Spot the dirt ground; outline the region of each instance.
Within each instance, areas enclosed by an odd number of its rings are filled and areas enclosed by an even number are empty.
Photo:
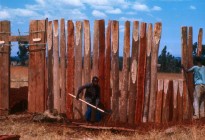
[[[107,130],[99,129],[102,124],[86,124],[86,126],[97,126],[98,129],[84,128],[80,126],[83,124],[79,123],[77,124],[73,122],[61,123],[50,123],[34,122],[32,121],[33,115],[26,113],[21,114],[11,115],[5,117],[5,116],[0,117],[0,135],[20,135],[20,140],[33,140],[31,139],[40,140],[81,140],[79,139],[88,140],[127,140],[127,139],[131,140],[154,139],[167,140],[180,139],[193,140],[191,139],[200,140],[204,139],[205,133],[205,119],[195,120],[189,123],[185,122],[178,124],[173,123],[167,124],[169,123],[158,125],[148,124],[144,124],[136,125],[134,129],[128,125],[124,125],[127,129],[135,131],[125,131],[113,129]]]

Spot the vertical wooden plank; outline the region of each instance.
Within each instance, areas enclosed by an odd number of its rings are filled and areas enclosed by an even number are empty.
[[[187,40],[187,27],[182,27],[181,29],[182,37],[181,35],[182,49],[182,58],[181,63],[185,66],[183,67],[187,68],[188,60],[188,56],[187,58],[188,53]],[[184,85],[183,100],[183,119],[188,119],[188,110],[189,106],[188,99],[188,93],[187,88],[186,81],[184,81]],[[185,79],[185,76],[184,79],[186,80],[188,79]],[[183,74],[183,71],[182,72]]]
[[[123,68],[122,73],[123,73],[122,77],[123,75],[122,82],[122,87],[120,101],[120,110],[119,108],[120,114],[120,121],[123,122],[127,122],[127,113],[128,97],[128,86],[129,76],[128,78],[129,73],[129,69],[130,53],[130,22],[128,21],[125,22],[124,38],[124,42],[123,59]]]
[[[169,87],[169,83],[170,81],[166,79],[165,81],[164,79],[164,90],[163,99],[162,114],[162,122],[164,123],[168,122],[169,118],[169,105],[168,107],[169,103],[169,93],[168,95],[169,91],[168,93]]]
[[[183,80],[179,80],[179,92],[177,98],[178,102],[177,100],[178,113],[178,117],[177,117],[179,122],[182,122],[183,118]]]
[[[48,46],[48,60],[47,58],[48,64],[47,68],[48,70],[48,98],[47,102],[48,110],[51,112],[52,111],[54,106],[53,103],[53,63],[52,65],[53,57],[53,22],[51,21],[49,21],[48,24],[47,40]]]
[[[67,51],[68,56],[67,65],[67,93],[74,94],[74,73],[75,63],[74,59],[75,61],[74,50],[75,45],[74,34],[74,25],[72,21],[73,20],[68,20],[67,25],[67,48],[68,46]],[[66,109],[67,113],[66,111],[67,117],[69,119],[73,119],[73,100],[71,96],[67,94],[66,97]]]
[[[157,81],[157,71],[158,57],[158,53],[161,36],[162,28],[162,23],[158,22],[159,23],[155,23],[154,30],[153,42],[151,58],[151,82],[150,97],[149,110],[148,121],[150,122],[154,122],[155,112],[156,99]]]
[[[112,21],[111,28],[112,47],[112,63],[111,67],[112,71],[112,85],[113,83],[112,92],[112,108],[113,112],[112,117],[112,121],[119,121],[119,22],[117,21]]]
[[[173,121],[175,121],[176,123],[177,119],[177,96],[179,89],[179,84],[178,80],[173,80]]]
[[[60,97],[60,113],[65,113],[66,111],[66,69],[65,65],[66,63],[65,59],[66,55],[66,48],[65,31],[65,20],[63,19],[61,19],[60,24],[60,86],[61,84],[60,90],[61,88]]]
[[[111,94],[110,76],[111,66],[111,22],[109,19],[107,28],[106,33],[106,41],[105,56],[105,81],[104,94],[105,92],[104,97],[104,105],[106,109],[110,109],[111,107],[111,98],[110,100]]]
[[[203,29],[201,28],[199,29],[198,40],[198,45],[197,52],[197,56],[201,56],[202,52],[202,43],[203,33]]]
[[[83,24],[84,26],[84,83],[89,83],[90,81],[91,75],[90,71],[91,73],[91,44],[90,39],[91,41],[90,36],[90,25],[88,20],[84,20]],[[87,106],[86,104],[82,104],[83,114],[86,112],[86,106]]]
[[[10,21],[0,21],[0,32],[5,32],[4,34],[0,34],[0,41],[4,41],[6,42],[4,43],[8,45],[5,45],[1,46],[0,51],[3,51],[1,52],[0,53],[0,74],[1,72],[0,79],[0,85],[1,83],[0,90],[0,108],[7,109],[9,109],[9,98],[10,80],[10,46],[8,44],[10,44],[9,39],[11,29],[10,28]],[[6,111],[1,110],[0,113],[0,115],[6,115],[9,113]]]
[[[193,66],[193,32],[192,27],[189,27],[188,34],[188,62],[187,66],[188,65],[187,67],[190,68]],[[189,114],[191,119],[193,115],[193,100],[194,86],[193,77],[193,73],[188,73],[188,76],[187,74],[188,79],[189,79],[191,80],[187,80],[188,84],[188,91],[191,96],[191,100],[189,102],[190,105],[189,110]]]
[[[31,112],[36,112],[35,103],[36,103],[36,99],[35,95],[37,91],[36,89],[37,84],[36,77],[36,71],[37,67],[35,63],[36,63],[36,53],[38,53],[34,51],[29,53],[29,65],[28,70],[29,74],[28,79],[28,111]],[[30,20],[29,33],[30,31],[29,38],[29,43],[32,44],[33,44],[33,38],[38,38],[37,33],[32,33],[33,31],[37,31],[38,27],[37,29],[37,22],[36,20],[32,20],[31,22]],[[29,45],[29,50],[33,50],[37,48],[37,46],[31,45],[30,47]]]
[[[45,108],[45,52],[46,44],[45,45],[37,46],[38,49],[42,49],[39,51],[37,51],[36,56],[37,74],[36,80],[37,85],[36,102],[36,112],[44,112]],[[37,43],[46,43],[46,24],[46,20],[39,20],[38,23],[38,31],[43,31],[38,33],[38,38],[41,38],[41,41]]]
[[[162,119],[162,113],[163,101],[163,97],[164,83],[163,79],[159,79],[158,82],[158,88],[156,98],[156,105],[155,120],[156,123],[161,123]]]
[[[78,88],[82,85],[82,23],[81,21],[77,21],[76,24],[76,30],[75,47],[76,47],[75,50],[75,83],[74,81],[75,85],[75,95],[77,95]],[[76,100],[74,100],[74,119],[79,119],[81,118],[83,114],[82,113],[82,105],[80,101]]]
[[[140,123],[142,121],[143,107],[144,101],[145,83],[146,67],[146,44],[147,46],[146,39],[146,23],[142,22],[140,26],[140,44],[139,49],[138,68],[139,68],[137,72],[138,77],[137,78],[137,90],[136,105],[135,122],[136,123]]]
[[[137,89],[136,91],[137,79],[137,75],[138,61],[138,57],[139,41],[139,23],[138,21],[134,21],[133,24],[132,41],[132,48],[131,61],[130,78],[130,87],[129,98],[128,96],[129,100],[129,105],[128,118],[128,122],[131,124],[133,124],[135,119],[135,111],[133,110],[136,110],[136,95]]]
[[[145,93],[144,106],[143,121],[143,122],[147,122],[148,121],[149,105],[150,88],[151,86],[151,55],[152,41],[153,35],[152,24],[148,24],[147,42],[147,46],[146,61],[147,59],[146,66],[146,72],[145,87]]]
[[[99,49],[99,20],[95,20],[94,24],[94,28],[93,41],[93,65],[92,63],[93,74],[94,76],[98,76],[98,63]]]
[[[45,100],[44,102],[45,110],[49,109],[48,108],[48,62],[47,64],[48,60],[48,57],[47,59],[46,54],[48,54],[48,51],[46,47],[48,46],[45,46],[45,74],[44,72],[45,78],[45,83],[44,81],[45,85]],[[45,23],[45,32],[46,30],[45,37],[45,43],[48,42],[48,35],[47,37],[48,33],[47,34],[48,30],[48,18],[46,18]]]
[[[59,36],[58,25],[59,27],[58,22],[58,20],[55,20],[53,21],[54,25],[54,29],[53,36],[54,34],[53,43],[53,84],[54,100],[54,109],[56,109],[59,113],[60,111],[60,82],[59,77],[60,79],[59,72]]]
[[[101,100],[103,104],[105,100],[104,101],[104,97],[106,93],[103,92],[104,88],[104,84],[105,78],[104,80],[105,76],[104,71],[105,66],[104,68],[105,64],[104,65],[105,61],[105,24],[104,20],[99,20],[99,65],[100,63],[99,68],[99,83],[101,91],[100,90],[101,96]]]

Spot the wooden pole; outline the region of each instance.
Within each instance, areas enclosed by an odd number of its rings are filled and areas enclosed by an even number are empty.
[[[182,37],[181,35],[182,47],[182,59],[181,63],[183,64],[185,68],[187,68],[188,60],[188,56],[187,58],[188,53],[187,40],[187,27],[182,27],[181,29]],[[185,77],[184,76],[184,81],[183,88],[184,86],[183,97],[183,119],[188,119],[188,111],[189,105],[188,98],[188,94],[186,82],[187,79],[185,79]],[[184,75],[183,73],[185,72],[183,70],[182,73]]]
[[[117,21],[112,21],[111,28],[112,47],[112,61],[111,65],[112,73],[112,85],[113,83],[112,92],[112,108],[111,108],[113,111],[112,117],[112,121],[119,121],[119,89],[119,22]]]
[[[164,93],[163,98],[162,113],[162,123],[167,123],[169,120],[169,98],[170,100],[169,96],[169,92],[168,89],[169,91],[169,86],[170,80],[165,79],[164,82]]]
[[[105,56],[105,80],[104,95],[104,105],[106,109],[110,109],[111,107],[111,98],[110,100],[111,94],[110,76],[111,66],[111,22],[109,19],[107,28],[106,33],[106,41]]]
[[[74,58],[75,60],[74,51],[75,44],[74,35],[74,25],[72,21],[73,20],[68,20],[67,23],[67,34],[68,32],[67,39],[67,53],[68,57],[67,64],[67,87],[66,104],[66,112],[67,110],[66,114],[68,119],[73,119],[73,100],[71,96],[67,94],[70,94],[68,93],[74,94],[74,73],[75,63]]]
[[[179,84],[178,80],[173,80],[173,121],[176,122],[177,120],[177,97],[179,90]]]
[[[148,121],[149,105],[150,88],[151,86],[151,55],[152,41],[153,35],[152,24],[148,24],[147,42],[147,48],[146,61],[147,59],[146,66],[146,72],[145,87],[145,93],[144,106],[143,121],[143,122],[147,122]]]
[[[193,66],[193,34],[192,27],[189,27],[188,30],[188,62],[187,67],[190,68]],[[190,118],[192,118],[193,112],[193,101],[192,103],[193,99],[194,87],[193,77],[193,73],[188,73],[188,76],[187,76],[189,80],[187,80],[188,84],[188,90],[190,93],[192,99],[188,101],[190,102],[189,111]]]
[[[177,118],[179,119],[176,119],[180,122],[182,122],[183,118],[183,90],[184,92],[183,85],[184,84],[183,80],[179,80],[179,91],[177,99],[178,97],[177,101],[178,100],[177,104],[178,108],[178,117]]]
[[[75,95],[77,95],[78,88],[81,86],[82,86],[82,23],[81,21],[77,21],[76,24],[76,30],[75,47],[75,83],[74,81],[75,85]],[[82,106],[81,102],[80,102],[76,100],[74,100],[74,119],[78,119],[82,118]]]
[[[128,118],[128,122],[131,124],[133,124],[135,119],[133,118],[135,118],[135,114],[134,110],[136,110],[136,94],[137,90],[136,89],[137,81],[137,77],[138,57],[139,41],[139,23],[138,21],[134,21],[133,24],[132,42],[132,48],[131,61],[130,78],[130,87],[129,98],[128,96],[129,100],[129,105]]]
[[[122,74],[123,72],[122,77],[123,77],[122,80],[122,87],[120,101],[120,110],[119,108],[120,114],[120,121],[123,122],[127,122],[127,113],[128,97],[128,86],[129,76],[128,78],[129,72],[130,50],[130,22],[128,21],[125,22],[124,38],[124,42],[123,59],[123,67]]]
[[[158,57],[158,53],[161,36],[162,28],[162,23],[158,22],[159,23],[155,23],[154,29],[153,42],[151,58],[151,82],[150,97],[149,110],[148,121],[150,122],[154,122],[155,118],[155,110],[156,100],[157,84],[157,71]]]
[[[138,61],[138,68],[139,68],[137,72],[138,77],[137,82],[137,90],[136,105],[135,122],[137,124],[141,122],[142,121],[143,109],[144,99],[145,87],[145,83],[146,67],[146,48],[147,43],[146,42],[146,23],[142,22],[140,28],[140,41]]]
[[[163,103],[163,99],[164,91],[163,93],[164,89],[164,80],[163,79],[159,79],[158,82],[158,88],[156,98],[156,106],[155,119],[155,123],[161,123],[162,119],[162,111]]]
[[[4,108],[8,110],[4,111],[6,110],[0,110],[0,115],[6,115],[8,114],[9,104],[9,97],[10,79],[10,46],[4,46],[3,44],[3,46],[0,50],[1,51],[0,56],[0,90],[0,108]],[[5,41],[5,44],[10,44],[9,39],[11,29],[10,25],[10,21],[0,21],[0,32],[8,32],[5,34],[0,34],[0,41]]]
[[[52,111],[54,106],[53,101],[53,63],[52,65],[53,57],[53,26],[52,21],[49,21],[48,24],[48,30],[47,34],[48,33],[47,37],[48,39],[47,38],[48,48],[48,68],[47,66],[48,70],[48,98],[47,102],[48,110],[51,112]]]
[[[100,90],[101,96],[101,100],[103,104],[105,102],[104,97],[106,93],[103,92],[104,90],[105,72],[104,74],[105,58],[105,21],[103,20],[99,20],[99,80],[100,78],[99,83],[100,87],[101,91]]]
[[[65,59],[66,55],[66,47],[65,30],[65,21],[66,20],[62,19],[60,21],[60,84],[61,88],[60,86],[61,91],[60,94],[60,113],[65,113],[66,111],[66,65],[65,67],[66,61]]]
[[[60,112],[60,84],[59,77],[60,79],[59,72],[59,39],[58,24],[58,20],[55,20],[53,21],[54,25],[54,41],[53,46],[54,44],[53,49],[53,86],[54,90],[53,88],[54,96],[54,109],[57,109],[58,112]]]
[[[90,25],[88,20],[84,20],[83,24],[84,26],[84,83],[88,83],[90,82],[91,74],[91,44],[90,39],[91,41],[90,36]],[[86,104],[82,104],[83,114],[86,112],[86,108],[87,108]]]
[[[201,28],[199,29],[198,40],[198,45],[197,52],[197,56],[201,56],[202,52],[202,45],[203,33],[203,29]]]
[[[93,40],[93,65],[92,63],[93,74],[94,76],[98,76],[99,75],[98,72],[98,64],[99,50],[99,20],[95,20],[94,25],[94,32],[93,37],[94,35]]]

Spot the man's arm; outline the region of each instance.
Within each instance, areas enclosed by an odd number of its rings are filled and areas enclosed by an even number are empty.
[[[99,86],[96,98],[96,106],[98,106],[100,101],[100,88]]]
[[[181,65],[181,67],[184,71],[188,73],[189,72],[193,72],[194,68],[194,66],[189,69],[185,68],[184,65]]]
[[[78,100],[81,92],[85,89],[89,87],[90,84],[86,84],[78,88],[78,90],[76,98]]]

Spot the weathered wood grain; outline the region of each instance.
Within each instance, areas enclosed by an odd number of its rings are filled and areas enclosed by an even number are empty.
[[[124,36],[124,41],[123,58],[123,65],[122,74],[123,72],[122,77],[122,87],[120,101],[120,110],[119,108],[120,114],[120,121],[123,122],[127,122],[127,114],[128,98],[128,92],[129,76],[128,78],[129,74],[129,70],[130,56],[130,22],[128,21],[126,21],[124,27],[125,25]]]
[[[8,110],[0,110],[0,115],[6,115],[8,114],[9,104],[9,97],[10,79],[10,50],[11,50],[9,45],[4,45],[0,47],[0,51],[3,53],[0,53],[0,87],[0,108],[3,108]],[[6,20],[4,21],[0,21],[0,32],[8,32],[5,34],[0,34],[0,41],[5,41],[5,44],[10,44],[9,39],[10,31],[11,33],[10,21],[6,21]]]
[[[109,19],[108,24],[106,31],[106,40],[105,55],[105,80],[104,95],[104,105],[106,109],[110,109],[111,107],[111,87],[110,83],[111,85],[110,81],[111,77],[110,73],[111,69],[111,22]]]
[[[157,85],[157,72],[158,56],[159,46],[161,37],[162,27],[162,23],[158,22],[159,23],[155,23],[154,30],[153,38],[153,42],[151,58],[151,80],[150,97],[149,110],[148,121],[150,122],[154,122],[155,112],[156,99]]]
[[[140,39],[139,50],[138,67],[137,76],[138,74],[137,81],[137,90],[136,105],[135,122],[137,124],[141,122],[142,121],[143,109],[144,99],[145,87],[145,83],[146,67],[146,44],[147,46],[146,37],[146,23],[142,22],[140,26]]]
[[[75,83],[74,81],[75,87],[74,85],[75,91],[75,95],[77,95],[78,88],[81,86],[82,86],[82,23],[81,21],[77,21],[76,23],[76,27],[75,42]],[[82,105],[80,101],[76,100],[74,100],[74,119],[78,119],[82,118]]]
[[[201,56],[202,52],[202,45],[203,33],[203,29],[201,28],[199,29],[198,38],[198,45],[197,52],[197,56]]]
[[[59,78],[60,80],[59,69],[59,31],[58,29],[59,25],[58,20],[55,20],[53,21],[54,25],[54,29],[53,36],[54,34],[53,41],[53,84],[54,100],[54,109],[56,109],[59,113],[60,111],[60,82]]]
[[[156,106],[155,119],[155,123],[161,123],[162,121],[162,112],[163,102],[164,88],[164,83],[163,79],[159,79],[158,82],[158,88],[156,98]]]
[[[65,67],[66,61],[66,46],[65,29],[65,21],[66,20],[62,19],[60,21],[60,113],[65,113],[66,111],[66,65]]]
[[[111,108],[113,111],[112,117],[112,121],[116,121],[115,122],[119,121],[119,93],[120,95],[119,86],[119,22],[117,21],[112,21],[111,28],[112,48],[112,61],[111,65],[112,73],[112,85],[113,83],[112,92],[112,108]]]
[[[133,124],[135,119],[135,111],[133,110],[136,110],[136,96],[137,92],[136,88],[137,82],[137,77],[138,61],[139,44],[139,23],[138,21],[134,21],[133,24],[132,41],[132,49],[131,60],[130,77],[130,84],[129,97],[129,104],[128,119],[128,123]]]
[[[148,24],[147,40],[147,46],[146,61],[147,61],[146,64],[146,73],[145,86],[145,90],[144,105],[143,120],[143,122],[147,122],[148,121],[149,105],[150,90],[151,84],[151,52],[152,46],[153,42],[152,44],[153,33],[152,24]]]
[[[98,62],[99,63],[98,59],[99,55],[99,20],[95,20],[94,23],[94,30],[93,37],[94,35],[93,40],[93,65],[92,63],[93,74],[94,76],[98,76],[99,74],[99,66]]]
[[[74,25],[72,20],[68,20],[67,23],[67,54],[68,59],[67,62],[67,80],[66,78],[67,83],[67,87],[66,102],[66,114],[68,119],[73,119],[74,114],[73,113],[73,100],[71,96],[67,94],[74,94],[74,75],[75,61],[74,48],[75,48],[74,31]]]

